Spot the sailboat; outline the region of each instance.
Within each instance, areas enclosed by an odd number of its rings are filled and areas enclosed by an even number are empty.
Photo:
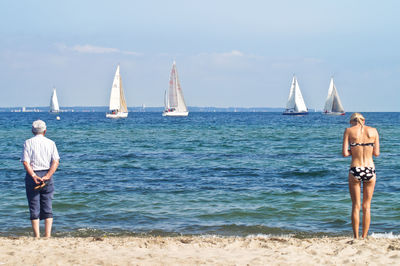
[[[112,85],[110,98],[109,107],[110,112],[106,114],[107,119],[108,118],[125,118],[128,116],[128,112],[126,102],[122,85],[122,82],[120,72],[120,67],[118,64],[117,68]]]
[[[345,113],[344,109],[341,103],[337,90],[332,77],[331,79],[327,97],[325,103],[324,109],[323,112],[324,114],[335,115],[344,115]]]
[[[50,113],[58,113],[60,110],[57,96],[56,91],[55,87],[54,89],[53,87],[53,91],[50,101]]]
[[[176,67],[176,63],[174,60],[171,72],[168,91],[165,91],[164,102],[165,108],[162,115],[165,116],[188,116],[188,110],[184,100],[182,89],[180,84]]]
[[[286,106],[286,110],[283,113],[283,115],[307,115],[308,111],[306,106],[297,80],[295,76],[293,76],[292,82]]]

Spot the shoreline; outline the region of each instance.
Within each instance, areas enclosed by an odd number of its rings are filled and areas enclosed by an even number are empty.
[[[274,232],[243,232],[241,231],[234,233],[230,231],[224,232],[217,232],[214,230],[209,231],[192,233],[188,232],[178,232],[158,230],[145,231],[113,230],[89,228],[79,228],[81,229],[65,230],[52,230],[52,238],[86,238],[90,237],[109,238],[154,238],[158,237],[167,238],[188,237],[199,238],[209,237],[226,238],[283,238],[306,239],[331,238],[352,238],[354,234],[350,231],[332,232],[318,232],[283,229],[277,230]],[[21,230],[16,230],[0,232],[0,238],[33,238],[33,233],[32,228],[28,227]],[[385,232],[381,232],[371,232],[368,234],[368,238],[379,238],[400,239],[400,233],[396,231]],[[44,233],[44,227],[41,223],[40,231],[42,236]]]
[[[30,237],[0,237],[0,244],[2,252],[0,254],[0,265],[24,265],[28,264],[75,265],[101,264],[112,265],[187,265],[192,264],[241,265],[249,264],[254,265],[297,265],[302,264],[313,265],[374,264],[379,265],[396,264],[400,263],[400,238],[378,238],[370,237],[364,240],[355,240],[349,237],[334,237],[306,238],[254,236],[250,237],[193,236],[159,237],[144,237],[58,237],[37,239]]]

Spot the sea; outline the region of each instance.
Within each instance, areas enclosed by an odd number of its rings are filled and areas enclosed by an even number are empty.
[[[350,158],[342,158],[341,151],[343,132],[349,125],[349,116],[327,116],[320,113],[311,113],[306,116],[285,116],[276,112],[191,112],[188,117],[162,117],[160,112],[130,112],[128,119],[105,119],[105,112],[71,112],[58,114],[60,120],[48,112],[28,113],[0,112],[0,236],[32,236],[24,183],[25,171],[20,160],[24,141],[32,136],[31,125],[34,120],[41,119],[47,123],[47,137],[55,141],[61,158],[59,168],[54,175],[55,189],[53,204],[54,219],[53,236],[146,236],[213,235],[224,236],[285,235],[297,237],[352,236],[350,216],[351,206],[347,180]],[[377,128],[380,134],[381,154],[375,161],[377,172],[377,181],[372,203],[370,233],[397,236],[400,232],[400,113],[371,113],[364,113],[366,124]]]

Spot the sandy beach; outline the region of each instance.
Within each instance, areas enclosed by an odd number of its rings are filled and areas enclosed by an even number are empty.
[[[36,239],[24,237],[15,238],[7,237],[0,238],[0,265],[198,265],[202,264],[217,265],[345,265],[389,265],[400,264],[400,239],[370,238],[366,240],[355,240],[345,237],[314,238],[302,239],[279,237],[203,237],[197,236],[195,237],[105,237]]]

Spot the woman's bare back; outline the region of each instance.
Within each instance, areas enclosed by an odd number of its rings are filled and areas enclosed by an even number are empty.
[[[344,136],[343,145],[343,156],[352,156],[351,167],[374,167],[373,156],[379,156],[379,136],[377,131],[375,128],[367,126],[362,126],[358,124],[346,129]],[[350,152],[344,152],[349,150],[350,147]]]

